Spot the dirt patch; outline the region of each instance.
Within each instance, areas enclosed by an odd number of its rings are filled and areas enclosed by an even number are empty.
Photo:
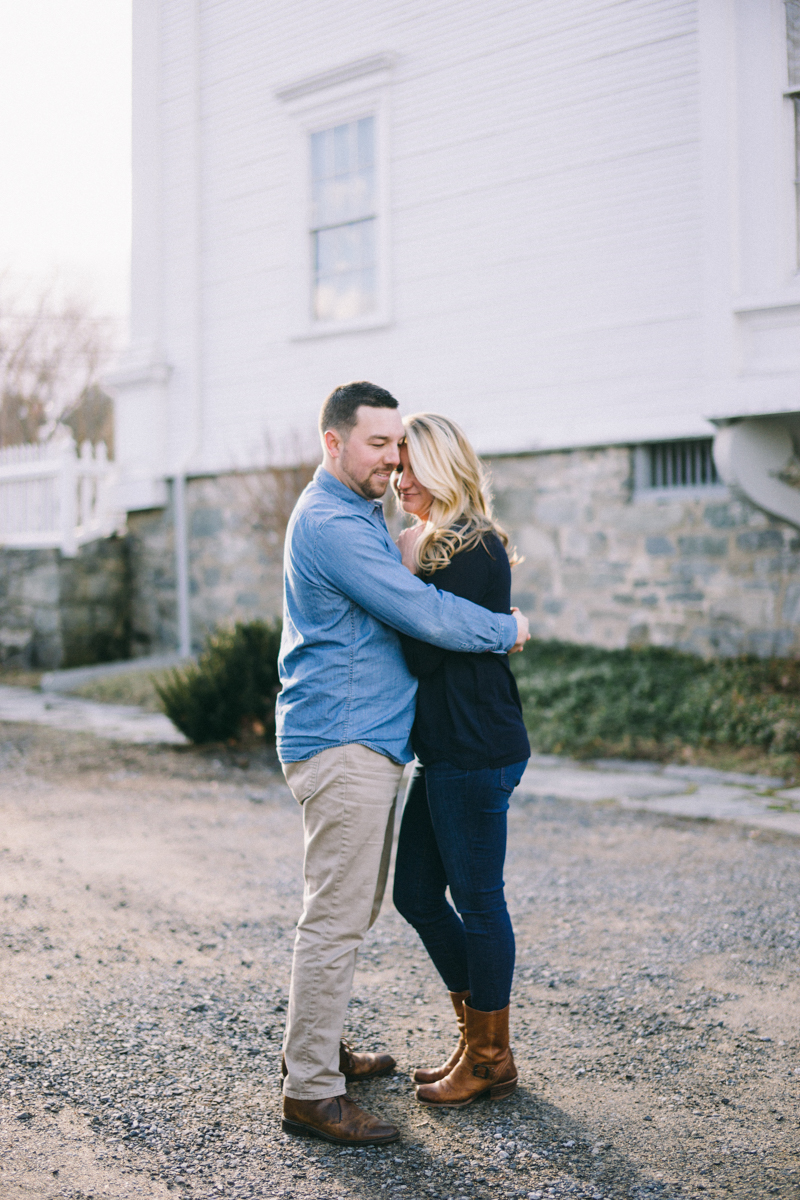
[[[283,1137],[280,1131],[279,1061],[294,925],[301,899],[299,812],[267,754],[120,746],[48,728],[0,726],[0,870],[2,874],[0,1193],[4,1200],[101,1197],[357,1197],[362,1200],[480,1197],[799,1197],[797,1114],[800,899],[796,840],[712,822],[689,822],[600,805],[515,799],[506,880],[519,953],[511,1025],[522,1085],[511,1099],[451,1113],[424,1110],[414,1101],[410,1070],[448,1055],[453,1037],[446,995],[412,932],[387,903],[360,956],[349,1023],[354,1043],[393,1051],[399,1061],[396,1075],[353,1088],[355,1099],[400,1124],[404,1141],[390,1149],[353,1152]]]

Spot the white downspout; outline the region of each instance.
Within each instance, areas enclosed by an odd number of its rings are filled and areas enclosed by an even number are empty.
[[[203,415],[203,305],[202,288],[203,284],[202,163],[201,30],[202,0],[195,0],[191,60],[193,164],[193,195],[192,216],[194,224],[193,278],[190,284],[194,305],[193,335],[194,341],[189,358],[189,403],[191,414],[191,432],[189,444],[173,477],[174,533],[178,627],[178,649],[181,657],[190,657],[192,650],[190,600],[188,528],[186,498],[187,473],[190,465],[202,449]]]
[[[182,658],[189,658],[192,652],[189,601],[188,533],[186,514],[186,472],[180,472],[173,477],[174,530],[178,623],[178,652]]]
[[[800,473],[790,429],[785,419],[778,417],[745,418],[718,428],[714,441],[714,458],[718,472],[725,483],[737,489],[762,510],[800,528]]]

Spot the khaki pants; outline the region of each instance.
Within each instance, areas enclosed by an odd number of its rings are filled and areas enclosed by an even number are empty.
[[[306,761],[284,764],[284,774],[293,793],[303,809],[304,839],[304,903],[296,934],[284,1048],[288,1072],[283,1092],[294,1099],[318,1099],[344,1094],[345,1080],[339,1069],[339,1050],[358,949],[366,932],[378,916],[387,879],[394,822],[395,800],[404,767],[357,743],[326,750]]]

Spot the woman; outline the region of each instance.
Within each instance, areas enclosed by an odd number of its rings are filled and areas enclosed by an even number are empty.
[[[394,904],[417,931],[450,993],[460,1033],[457,1050],[441,1068],[416,1070],[417,1098],[425,1104],[461,1107],[487,1092],[494,1100],[511,1094],[518,1079],[509,1045],[508,1023],[515,943],[502,887],[509,796],[519,782],[530,753],[517,687],[505,654],[448,652],[403,636],[406,660],[420,682],[412,741],[417,760],[402,819],[395,872]],[[458,426],[443,416],[425,413],[405,418],[406,438],[393,484],[402,509],[417,521],[398,541],[405,565],[424,579],[496,612],[510,613],[510,565],[506,547],[509,539],[493,517],[484,474],[476,454]],[[457,913],[444,897],[447,886]]]

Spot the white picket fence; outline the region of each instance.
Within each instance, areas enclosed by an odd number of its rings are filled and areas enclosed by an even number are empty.
[[[112,508],[112,464],[108,462],[105,444],[99,444],[95,451],[87,440],[78,454],[73,438],[66,436],[47,443],[15,446],[0,449],[0,546],[19,548],[59,548],[64,556],[73,557],[79,545],[112,534],[118,519]]]

